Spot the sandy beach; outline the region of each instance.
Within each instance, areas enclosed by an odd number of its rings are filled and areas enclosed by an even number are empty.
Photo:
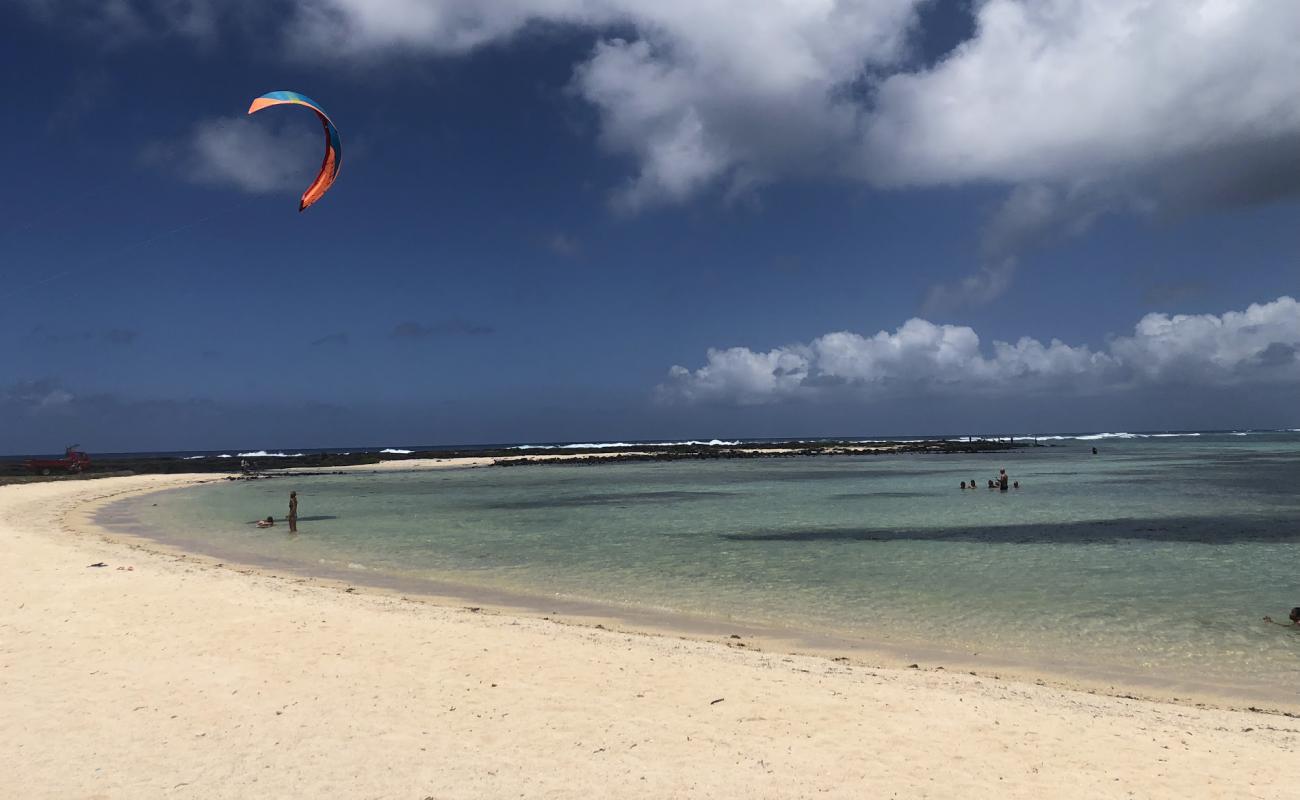
[[[731,642],[652,636],[355,590],[325,582],[234,568],[113,539],[90,522],[96,507],[121,496],[215,479],[206,475],[133,477],[0,486],[0,757],[6,765],[0,788],[4,797],[377,797],[390,798],[601,797],[1258,797],[1300,797],[1294,774],[1300,721],[1288,716],[1157,703],[942,671],[889,669],[810,656],[750,651]]]

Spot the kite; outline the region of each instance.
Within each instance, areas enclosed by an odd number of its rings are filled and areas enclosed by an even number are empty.
[[[250,115],[270,106],[285,104],[297,104],[313,109],[324,127],[326,151],[319,173],[301,197],[299,211],[303,211],[318,201],[333,184],[341,166],[341,143],[338,131],[328,116],[318,104],[301,94],[290,91],[274,91],[257,98],[252,103],[248,111]]]

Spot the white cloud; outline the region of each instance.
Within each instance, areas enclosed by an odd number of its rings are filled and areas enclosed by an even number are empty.
[[[809,348],[795,346],[759,353],[740,347],[721,350],[709,349],[707,365],[693,372],[676,365],[670,369],[671,388],[659,387],[665,393],[676,393],[688,401],[724,399],[743,404],[760,404],[789,397],[803,391],[814,356]]]
[[[569,88],[599,114],[601,147],[635,163],[626,181],[611,192],[614,207],[630,212],[716,190],[731,198],[782,179],[814,177],[858,181],[882,188],[989,184],[1009,187],[1011,196],[989,225],[981,268],[931,290],[930,310],[993,300],[1011,283],[1010,259],[1043,238],[1081,232],[1101,213],[1195,209],[1216,204],[1262,202],[1300,192],[1300,47],[1300,3],[1274,0],[972,0],[975,34],[936,65],[919,66],[913,46],[918,8],[928,0],[299,0],[273,7],[244,0],[23,0],[24,6],[60,26],[120,32],[119,36],[182,35],[208,44],[225,33],[276,30],[281,52],[303,58],[379,60],[393,53],[457,56],[488,45],[505,45],[525,32],[561,27],[591,31],[598,41],[575,65]],[[214,173],[252,187],[266,174],[208,152]]]
[[[314,117],[308,125],[279,127],[266,119],[267,113],[260,118],[238,117],[208,120],[196,125],[189,136],[177,145],[154,145],[145,152],[145,160],[174,169],[186,178],[196,182],[230,186],[252,194],[299,190],[307,186],[318,165],[322,145]]]
[[[615,206],[628,210],[682,199],[717,186],[739,193],[765,181],[806,174],[840,174],[848,169],[860,125],[861,105],[853,99],[866,80],[867,70],[885,70],[904,61],[916,7],[926,0],[781,0],[761,3],[733,0],[290,0],[288,21],[267,27],[283,32],[282,51],[321,63],[322,58],[376,60],[395,53],[463,54],[483,46],[505,42],[528,29],[560,26],[595,31],[600,40],[574,71],[571,89],[600,113],[602,145],[611,153],[633,157],[638,165],[627,184],[614,193]],[[246,1],[189,0],[25,0],[52,21],[123,30],[125,35],[186,35],[205,42],[225,31],[257,29],[248,19],[265,20],[267,12]]]
[[[977,10],[977,34],[942,63],[928,70],[890,75],[877,86],[876,103],[865,118],[859,174],[877,186],[896,187],[992,182],[1017,187],[986,229],[984,265],[968,277],[932,287],[925,308],[930,312],[989,302],[1011,285],[1006,260],[1047,239],[1083,233],[1100,214],[1200,210],[1208,206],[1268,201],[1300,191],[1300,171],[1293,156],[1300,146],[1300,53],[1293,45],[1300,33],[1300,5],[1258,0],[987,0]]]
[[[1107,392],[1148,385],[1230,386],[1263,383],[1300,383],[1300,303],[1288,296],[1218,316],[1148,314],[1137,323],[1133,335],[1113,338],[1104,350],[1024,337],[1013,343],[995,341],[986,353],[975,330],[965,326],[939,325],[914,317],[893,332],[881,331],[869,337],[849,332],[829,333],[810,342],[758,352],[742,347],[708,350],[706,365],[694,370],[675,365],[657,392],[664,401],[709,402],[748,405],[849,394],[865,398],[926,396],[954,393],[995,396],[1053,392]]]
[[[984,181],[1015,183],[1096,179],[1244,141],[1265,141],[1277,135],[1300,133],[1300,89],[1293,77],[1300,72],[1300,53],[1294,45],[1300,30],[1300,4],[1256,0],[987,0],[978,10],[978,34],[943,63],[928,71],[890,76],[880,84],[876,106],[866,127],[863,170],[872,180],[889,186]]]
[[[604,146],[639,160],[637,175],[618,197],[628,206],[682,198],[720,182],[746,185],[795,175],[832,174],[886,186],[948,185],[983,180],[1012,186],[1120,180],[1200,154],[1225,152],[1300,135],[1300,4],[1265,0],[983,0],[975,5],[976,33],[939,64],[917,70],[910,45],[921,0],[493,0],[289,0],[280,48],[313,58],[380,58],[395,51],[456,55],[508,41],[528,29],[561,26],[592,30],[602,39],[574,72],[573,89],[600,111]],[[259,29],[267,11],[243,0],[22,0],[25,7],[54,24],[210,39],[223,33]]]
[[[1253,304],[1243,312],[1228,312],[1220,316],[1148,314],[1137,324],[1134,336],[1115,339],[1109,348],[1115,357],[1128,365],[1139,379],[1150,381],[1180,381],[1229,385],[1255,380],[1293,381],[1300,377],[1300,302],[1285,296],[1271,303]]]
[[[455,54],[514,37],[530,26],[559,25],[620,33],[603,39],[575,70],[572,88],[600,112],[604,147],[638,160],[636,175],[615,195],[618,206],[629,209],[685,198],[715,185],[735,190],[792,176],[839,175],[883,186],[921,186],[986,181],[1010,185],[1120,182],[1200,154],[1300,135],[1300,48],[1300,5],[1260,0],[990,0],[976,4],[976,35],[934,67],[914,70],[909,41],[922,0],[815,0],[756,4],[739,0],[298,0],[293,37],[311,49],[367,57],[397,49]]]

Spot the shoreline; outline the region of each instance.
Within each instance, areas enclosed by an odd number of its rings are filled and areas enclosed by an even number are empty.
[[[1122,787],[1145,796],[1183,796],[1212,787],[1241,796],[1279,796],[1292,782],[1280,764],[1300,745],[1300,725],[1281,715],[1137,700],[943,670],[896,670],[703,639],[683,639],[427,602],[239,568],[214,568],[199,557],[131,544],[91,525],[96,507],[132,494],[222,479],[201,475],[52,483],[0,489],[0,559],[16,578],[0,589],[4,700],[0,702],[0,753],[19,768],[13,777],[56,794],[104,790],[104,797],[173,791],[199,796],[295,795],[315,790],[382,796],[569,796],[581,790],[608,796],[862,794],[863,790],[974,796],[1118,796]],[[92,557],[114,562],[107,568],[86,568]],[[264,761],[267,771],[229,771]],[[136,570],[117,571],[125,558]]]
[[[956,671],[988,679],[1051,686],[1063,690],[1194,707],[1256,712],[1300,718],[1300,703],[1251,695],[1240,688],[1149,677],[1108,665],[1093,664],[1088,667],[949,650],[921,640],[891,642],[830,632],[653,608],[615,604],[595,599],[551,595],[301,562],[249,559],[243,554],[207,549],[195,550],[155,532],[142,533],[130,523],[107,523],[103,514],[116,503],[159,492],[176,490],[214,480],[205,478],[93,503],[81,511],[90,533],[124,545],[188,559],[193,563],[276,578],[286,575],[349,592],[368,592],[441,607],[471,607],[494,614],[523,617],[632,634],[709,642],[761,652],[814,657],[881,669],[919,669],[925,671]],[[390,467],[376,472],[474,468],[491,464],[443,462],[405,462],[406,468]]]

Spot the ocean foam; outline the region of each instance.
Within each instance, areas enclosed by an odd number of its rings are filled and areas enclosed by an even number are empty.
[[[408,449],[386,448],[379,451],[380,453],[385,454],[410,454],[414,451]]]
[[[306,455],[303,453],[295,453],[291,454],[287,453],[279,452],[274,453],[263,450],[257,451],[243,452],[236,454],[242,458],[249,458],[253,457],[260,458],[281,458],[300,457]]]
[[[625,442],[585,443],[575,443],[559,445],[519,445],[508,448],[515,450],[529,450],[536,449],[545,450],[631,448],[650,446],[732,446],[741,444],[740,440],[734,441],[729,441],[715,439],[708,441],[695,440],[633,443]]]
[[[1039,441],[1094,441],[1108,439],[1119,439],[1126,440],[1135,439],[1158,438],[1198,437],[1204,435],[1198,432],[1145,434],[1126,432],[1103,432],[1094,434],[1064,435],[1057,434],[1047,435],[1033,435],[1029,434],[988,437],[973,436],[969,437],[962,437],[947,440],[953,442],[978,441],[1005,441],[1010,438],[1017,440],[1032,439]]]

